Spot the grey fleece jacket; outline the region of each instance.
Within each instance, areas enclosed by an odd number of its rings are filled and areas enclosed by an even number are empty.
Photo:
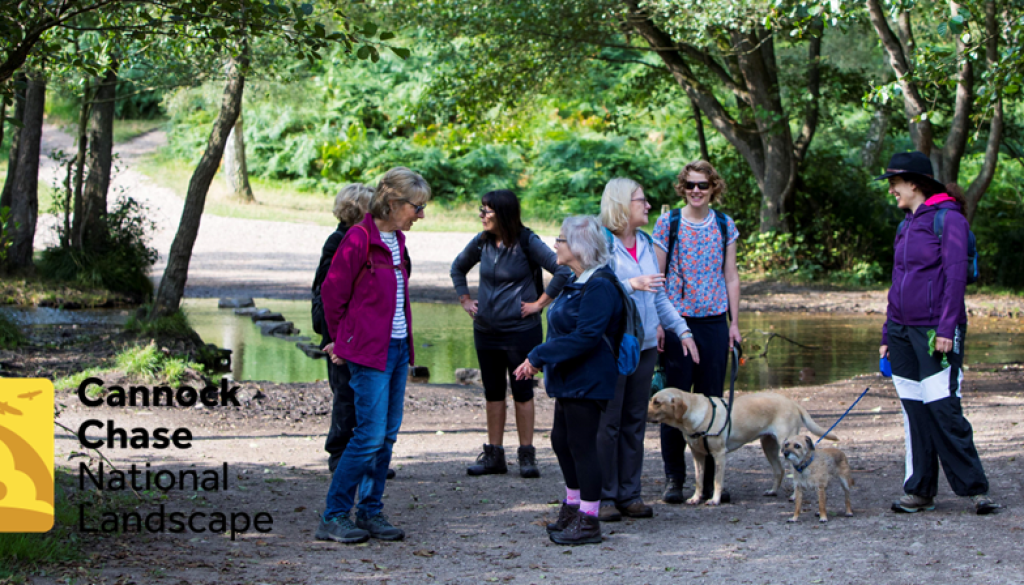
[[[511,248],[497,245],[482,232],[476,235],[452,263],[450,274],[458,296],[469,295],[466,275],[476,264],[480,263],[480,283],[478,291],[478,310],[474,324],[475,331],[500,333],[529,330],[541,324],[541,315],[537,313],[525,318],[521,318],[521,302],[535,302],[538,298],[528,260],[518,243]],[[553,275],[544,292],[553,299],[557,297],[572,273],[568,267],[557,265],[556,254],[535,234],[531,234],[528,252],[536,264]]]

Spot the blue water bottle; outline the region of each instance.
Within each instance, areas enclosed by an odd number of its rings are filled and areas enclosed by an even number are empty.
[[[892,376],[892,371],[890,362],[887,357],[881,357],[879,362],[879,366],[880,372],[884,377],[891,378]]]

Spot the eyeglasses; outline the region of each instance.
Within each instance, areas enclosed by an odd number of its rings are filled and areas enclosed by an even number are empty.
[[[424,211],[426,204],[421,204],[419,205],[415,204],[408,200],[403,199],[402,201],[403,201],[414,207],[415,213],[418,214]]]
[[[567,239],[561,238],[556,238],[555,240],[556,244],[563,244],[567,243]]]
[[[649,202],[647,198],[645,197],[641,197],[643,198],[636,199],[632,199],[629,201],[634,202],[642,202],[645,206]]]
[[[693,190],[697,188],[703,191],[707,191],[710,187],[710,183],[706,181],[700,182],[695,183],[695,182],[686,181],[684,184],[686,190]]]
[[[483,207],[479,207],[479,213],[480,217],[485,217],[493,214],[496,212],[493,210],[489,210]]]

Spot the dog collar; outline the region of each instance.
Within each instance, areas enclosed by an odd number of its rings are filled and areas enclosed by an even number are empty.
[[[814,460],[814,454],[812,453],[810,458],[805,462],[801,464],[797,465],[798,464],[793,464],[794,470],[798,473],[802,473]]]

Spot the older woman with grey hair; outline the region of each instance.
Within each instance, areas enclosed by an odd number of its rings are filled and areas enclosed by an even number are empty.
[[[546,393],[557,401],[551,439],[566,485],[566,497],[560,510],[558,521],[547,526],[550,537],[554,543],[568,545],[598,543],[602,541],[598,516],[601,496],[601,470],[596,447],[598,427],[607,402],[613,398],[619,374],[613,340],[619,339],[623,328],[624,308],[617,278],[607,265],[609,254],[602,227],[594,216],[568,217],[564,222],[555,247],[558,264],[569,267],[574,273],[548,312],[548,341],[535,348],[515,372],[518,380],[535,375],[543,367]]]

